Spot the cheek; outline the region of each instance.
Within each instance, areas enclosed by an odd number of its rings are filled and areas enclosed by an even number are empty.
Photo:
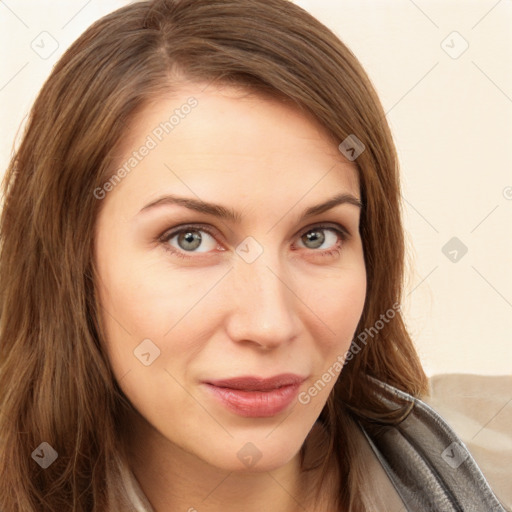
[[[119,385],[134,407],[146,417],[153,417],[156,410],[164,423],[170,424],[175,421],[177,412],[184,417],[194,417],[197,413],[197,405],[183,389],[183,384],[187,378],[187,369],[199,351],[205,336],[192,308],[207,291],[206,282],[198,289],[190,284],[190,280],[165,277],[155,270],[155,265],[138,265],[132,260],[131,265],[123,266],[122,261],[117,260],[117,265],[106,271],[100,299],[105,306],[101,311],[105,332],[107,351],[113,372]],[[200,306],[203,321],[209,319]]]
[[[310,296],[311,304],[315,304],[313,311],[316,320],[310,320],[317,325],[309,329],[314,335],[315,349],[312,354],[314,373],[298,397],[301,410],[309,410],[315,415],[320,414],[331,391],[344,367],[345,359],[350,347],[363,310],[366,296],[366,273],[363,265],[358,265],[347,272],[338,274],[330,279],[325,279],[325,286],[319,287],[312,291]]]
[[[117,253],[114,257],[106,258],[101,270],[102,282],[100,297],[105,310],[107,323],[117,322],[128,332],[137,336],[162,338],[206,293],[211,284],[208,276],[187,273],[182,269],[172,268],[162,255],[148,257],[129,247],[129,250]]]
[[[322,338],[324,352],[332,356],[333,352],[348,349],[363,311],[366,295],[366,273],[363,265],[357,265],[348,270],[322,279],[321,284],[317,284],[310,294],[309,299],[313,312],[317,318],[317,322],[321,321],[327,334]]]
[[[208,335],[208,331],[219,304],[208,293],[224,271],[205,273],[192,273],[177,269],[172,269],[162,256],[151,258],[139,258],[133,249],[129,257],[123,257],[123,251],[118,251],[114,257],[105,257],[100,267],[100,277],[99,296],[108,354],[116,377],[120,378],[145,364],[137,357],[148,352],[152,370],[167,369],[181,379],[183,370],[200,350]]]

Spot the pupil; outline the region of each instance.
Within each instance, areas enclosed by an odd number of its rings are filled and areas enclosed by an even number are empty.
[[[198,248],[201,242],[202,238],[200,234],[196,231],[197,232],[190,232],[182,233],[178,238],[178,243],[182,249],[187,250],[192,250]]]

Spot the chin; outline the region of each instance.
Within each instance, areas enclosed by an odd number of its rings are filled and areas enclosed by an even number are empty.
[[[234,439],[231,439],[224,444],[209,448],[207,453],[197,454],[209,464],[225,471],[241,473],[252,473],[273,471],[288,464],[299,452],[303,444],[305,437],[286,435],[285,430],[279,433],[275,432],[269,435],[270,429],[262,436],[238,436]]]

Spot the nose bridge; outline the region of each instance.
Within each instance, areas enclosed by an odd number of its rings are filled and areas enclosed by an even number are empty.
[[[285,273],[277,255],[273,255],[270,251],[264,251],[259,257],[250,263],[241,257],[236,259],[231,277],[234,282],[232,299],[233,303],[230,325],[232,339],[249,340],[267,346],[273,346],[288,341],[296,335],[296,299],[289,289],[290,285],[286,281]]]

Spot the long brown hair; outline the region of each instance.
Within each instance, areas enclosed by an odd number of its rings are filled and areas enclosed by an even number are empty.
[[[92,193],[112,175],[115,150],[132,119],[149,101],[174,88],[177,79],[228,84],[290,98],[299,108],[314,115],[338,143],[354,134],[366,147],[354,162],[359,172],[363,208],[360,226],[367,274],[367,298],[356,336],[373,327],[372,336],[345,366],[320,417],[329,434],[329,448],[323,461],[325,469],[333,462],[339,469],[339,510],[362,510],[355,451],[348,434],[355,420],[394,421],[376,400],[370,375],[417,396],[426,391],[426,379],[398,309],[383,328],[374,328],[381,316],[401,301],[404,251],[397,155],[384,113],[371,82],[354,55],[330,30],[288,0],[156,0],[131,4],[97,21],[71,46],[56,65],[33,106],[23,139],[7,170],[4,182],[4,204],[0,227],[0,504],[3,512],[131,510],[120,488],[106,484],[119,476],[111,462],[120,452],[116,435],[121,411],[131,406],[114,379],[104,348],[95,287],[93,256],[94,228],[101,202]],[[43,471],[32,454],[45,441],[59,453],[57,459]]]

